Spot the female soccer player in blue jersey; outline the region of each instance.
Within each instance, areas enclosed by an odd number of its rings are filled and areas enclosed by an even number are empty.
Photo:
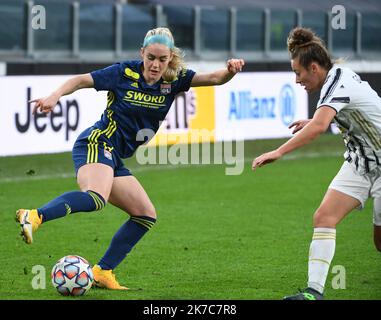
[[[40,111],[47,114],[53,110],[61,96],[70,94],[82,88],[93,88],[108,91],[107,107],[100,120],[80,134],[74,145],[72,155],[80,191],[73,191],[65,193],[41,207],[33,210],[21,209],[16,212],[16,219],[20,223],[24,241],[30,245],[33,240],[33,234],[42,223],[59,218],[71,213],[101,210],[108,202],[128,213],[131,217],[115,234],[105,254],[93,268],[95,284],[100,287],[119,290],[128,289],[118,284],[113,271],[143,236],[156,222],[156,213],[155,208],[143,187],[124,165],[122,160],[132,156],[139,145],[145,142],[137,138],[139,131],[148,129],[155,133],[164,119],[176,95],[183,91],[187,91],[191,87],[220,85],[229,81],[237,72],[241,71],[244,64],[243,59],[232,59],[228,60],[226,69],[204,74],[196,74],[193,70],[185,69],[181,50],[176,47],[170,30],[166,28],[155,28],[146,34],[141,51],[142,61],[127,61],[115,64],[103,69],[73,77],[48,96],[33,100],[35,104],[33,113]]]

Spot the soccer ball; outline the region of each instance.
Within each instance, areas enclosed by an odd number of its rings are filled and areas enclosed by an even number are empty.
[[[94,279],[92,270],[90,265],[87,260],[77,255],[69,255],[64,257],[57,261],[53,268],[51,273],[52,283],[59,293],[65,296],[77,296],[84,295],[91,287]]]

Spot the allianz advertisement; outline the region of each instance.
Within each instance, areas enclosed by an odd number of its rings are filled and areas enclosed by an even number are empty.
[[[308,109],[307,95],[302,88],[294,83],[295,75],[290,72],[270,73],[239,73],[228,83],[223,86],[192,88],[187,92],[178,95],[158,133],[149,145],[161,145],[179,143],[193,143],[219,141],[287,137],[292,133],[287,127],[294,120],[307,118]],[[3,143],[0,149],[0,156],[61,152],[70,151],[78,135],[85,129],[99,120],[107,104],[107,92],[98,92],[93,89],[82,89],[70,95],[62,97],[51,114],[38,114],[32,117],[32,105],[27,101],[46,96],[72,76],[2,76],[0,80],[0,133],[3,138]]]
[[[308,118],[308,96],[304,89],[299,85],[295,83],[295,75],[291,72],[252,72],[239,74],[229,82],[222,86],[215,87],[215,137],[217,141],[221,141],[235,139],[249,140],[250,139],[262,139],[288,137],[292,135],[288,126],[295,120]]]

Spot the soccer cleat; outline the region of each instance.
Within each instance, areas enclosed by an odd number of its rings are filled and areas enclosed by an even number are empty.
[[[21,235],[23,239],[27,244],[31,244],[33,241],[33,232],[35,232],[38,228],[42,222],[42,217],[38,216],[38,211],[35,209],[31,210],[25,209],[19,209],[16,213],[16,221],[20,223],[21,229]]]
[[[99,265],[95,265],[92,269],[94,277],[94,282],[93,284],[98,287],[103,288],[114,290],[128,290],[128,288],[119,284],[115,277],[115,274],[111,271],[113,270],[103,270]]]
[[[284,300],[323,300],[323,295],[314,289],[311,288],[307,288],[303,290],[296,294],[291,296],[287,296],[282,299]]]

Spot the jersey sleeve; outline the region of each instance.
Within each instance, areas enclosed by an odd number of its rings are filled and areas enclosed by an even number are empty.
[[[117,82],[120,77],[120,65],[121,64],[117,63],[115,64],[102,69],[96,70],[90,73],[93,79],[94,83],[94,87],[97,91],[104,90],[111,90],[116,87]]]
[[[176,94],[180,92],[187,91],[189,90],[192,80],[195,74],[196,73],[192,70],[188,69],[182,69],[179,74],[178,77],[178,79],[176,87]]]
[[[351,100],[351,95],[352,95],[350,91],[349,86],[344,80],[342,75],[342,71],[337,71],[335,75],[331,80],[326,82],[322,88],[319,101],[317,105],[317,109],[323,106],[328,106],[334,109],[338,112],[345,107],[350,104]]]

